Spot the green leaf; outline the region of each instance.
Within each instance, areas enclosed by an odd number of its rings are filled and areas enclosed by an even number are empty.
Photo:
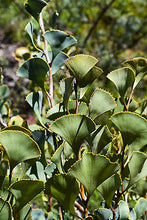
[[[133,185],[135,183],[141,179],[142,178],[146,176],[147,176],[147,154],[140,152],[134,152],[128,164],[128,165],[130,172],[130,179],[129,186]]]
[[[30,40],[31,40],[32,44],[35,49],[40,51],[39,47],[38,49],[34,42],[33,35],[33,24],[30,22],[26,25],[25,30],[29,36]]]
[[[147,211],[147,199],[141,198],[137,201],[137,204],[135,206],[135,210],[137,217],[137,219],[140,219],[141,216],[145,216],[144,217],[146,216],[145,212]]]
[[[58,148],[53,155],[51,159],[51,161],[55,163],[60,173],[61,171],[62,173],[62,165],[61,154],[63,150],[64,146],[63,143],[62,145],[58,147]]]
[[[50,45],[53,53],[54,58],[59,52],[68,47],[75,44],[77,42],[75,38],[62,31],[57,30],[53,30],[51,31],[47,31],[44,35],[44,37]]]
[[[54,59],[52,63],[52,75],[54,75],[61,67],[65,65],[64,62],[68,57],[65,53],[61,52],[60,51]]]
[[[119,166],[115,163],[110,162],[110,160],[104,156],[90,153],[85,153],[82,159],[78,161],[70,168],[68,173],[78,179],[84,186],[87,192],[89,197],[91,196],[95,189],[107,179],[111,176],[117,171],[118,167]]]
[[[21,131],[9,130],[4,131],[0,132],[0,142],[4,148],[6,152],[9,159],[11,171],[18,163],[31,159],[36,159],[40,157],[41,153],[39,148],[37,144],[31,137]]]
[[[92,83],[96,78],[102,74],[102,70],[98,67],[95,67],[95,64],[99,63],[97,59],[93,57],[88,55],[84,55],[80,54],[81,55],[72,56],[74,57],[69,57],[65,62],[66,66],[68,67],[71,72],[71,75],[75,77],[77,82],[80,87],[84,87],[90,83]]]
[[[44,165],[42,166],[46,167],[47,163],[45,155],[45,151],[44,146],[45,148],[44,144],[45,146],[45,130],[41,129],[40,130],[38,129],[39,130],[34,130],[32,133],[32,137],[39,146],[39,147],[41,151],[41,155],[40,162]]]
[[[136,75],[134,85],[133,83],[133,88],[135,88],[143,77],[147,74],[147,59],[142,57],[138,57],[136,58],[135,58],[128,60],[124,62],[124,65],[130,68],[134,71],[135,75]]]
[[[32,220],[45,220],[44,213],[42,210],[38,209],[33,209],[31,214]]]
[[[28,170],[26,174],[32,179],[44,180],[43,181],[45,182],[46,181],[46,177],[44,171],[44,167],[40,161],[35,161],[37,162],[33,163],[33,167],[32,165],[29,170]]]
[[[111,210],[105,208],[101,208],[99,209],[94,212],[94,216],[99,217],[100,217],[100,220],[112,220],[113,218],[113,214]]]
[[[29,204],[25,206],[21,209],[20,210],[16,210],[18,211],[14,213],[14,219],[25,220],[30,220],[31,218],[31,213],[32,209],[30,205]]]
[[[129,220],[136,220],[137,219],[136,217],[136,213],[133,208],[129,213]]]
[[[56,104],[55,106],[48,110],[47,114],[46,115],[47,118],[51,120],[54,120],[64,115],[69,114],[75,114],[76,112],[76,101],[74,100],[70,100],[72,101],[69,101],[66,107],[66,109],[63,103]],[[87,105],[83,102],[80,102],[79,105],[78,112],[79,114],[83,114],[88,115],[88,109]]]
[[[121,112],[115,114],[111,117],[111,121],[115,124],[121,133],[122,135],[124,146],[124,148],[127,144],[130,145],[131,150],[138,150],[145,145],[146,145],[147,141],[147,120],[146,120],[142,117],[139,115],[135,114],[131,112]]]
[[[25,8],[29,14],[30,13],[38,22],[39,16],[39,15],[44,7],[48,4],[46,3],[50,1],[48,0],[27,0],[25,3]]]
[[[44,125],[42,121],[41,114],[42,108],[43,98],[43,94],[40,90],[39,92],[33,92],[28,94],[26,98],[26,100],[28,103],[33,109],[38,119],[43,127],[44,127]]]
[[[15,209],[15,213],[16,212],[22,208],[29,202],[38,194],[42,191],[44,190],[44,182],[40,180],[28,180],[25,179],[14,182],[9,189],[10,191],[14,196],[16,200],[14,211]]]
[[[115,85],[118,90],[119,93],[122,98],[125,96],[126,92],[129,87],[132,87],[132,85],[134,81],[135,78],[134,73],[130,68],[125,67],[123,68],[117,69],[111,72],[107,75],[107,78],[111,80]]]
[[[47,177],[51,178],[56,168],[56,164],[52,162],[49,164],[48,165],[45,170],[45,173],[49,176]]]
[[[59,118],[53,122],[50,126],[50,130],[54,132],[59,135],[67,141],[71,146],[76,155],[78,154],[79,147],[80,147],[84,140],[88,138],[91,132],[94,131],[95,127],[95,125],[93,121],[91,119],[84,115],[72,114],[74,115],[67,115]]]
[[[24,127],[17,125],[12,125],[10,126],[9,126],[3,129],[3,131],[10,130],[21,131],[26,134],[30,136],[32,135],[32,132],[28,129]],[[18,119],[20,119],[19,117]]]
[[[1,85],[0,88],[0,101],[3,100],[5,100],[8,96],[9,98],[10,92],[10,91],[7,85]]]
[[[2,200],[4,199],[0,197],[0,219],[3,220],[7,220],[5,219],[10,220],[12,220],[12,208],[9,202],[4,200]]]
[[[0,160],[0,189],[1,189],[4,179],[7,173],[8,165],[8,161],[3,159],[4,160]]]
[[[69,98],[73,90],[73,77],[68,77],[64,79],[60,82],[60,86],[63,97],[63,104],[64,108],[68,111],[68,104]]]
[[[121,180],[119,174],[116,174],[110,177],[106,180],[100,185],[99,185],[98,189],[104,198],[108,206],[108,207],[112,207],[112,200],[116,190],[120,187],[121,183]]]
[[[119,208],[119,220],[128,220],[129,218],[129,209],[128,204],[124,201],[121,200],[119,203],[118,210]]]
[[[101,116],[105,113],[110,111],[116,107],[116,104],[113,98],[110,93],[107,92],[101,89],[95,89],[95,90],[91,97],[89,105],[90,115],[91,118],[96,122],[98,121],[100,116]]]
[[[41,58],[37,57],[33,58],[31,58],[27,60],[27,61],[23,63],[17,71],[17,76],[29,79],[30,80],[31,80],[39,86],[44,90],[45,90],[44,85],[45,79],[50,67],[49,66],[45,60]]]
[[[111,142],[112,138],[112,136],[107,127],[105,126],[97,126],[96,130],[92,133],[89,144],[90,144],[91,147],[92,145],[92,152],[98,154],[96,153],[100,153],[100,152],[107,144]]]
[[[69,210],[72,214],[75,214],[74,205],[74,203],[79,192],[79,187],[77,181],[72,177],[68,175],[64,174],[58,174],[60,175],[55,175],[50,179],[46,182],[45,187],[45,193],[53,197],[62,204],[65,210]]]

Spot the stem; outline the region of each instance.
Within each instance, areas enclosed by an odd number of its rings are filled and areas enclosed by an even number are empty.
[[[59,218],[60,220],[64,220],[63,216],[62,209],[60,205],[60,203],[58,203],[59,207],[58,206],[59,212]]]
[[[53,107],[54,106],[53,101],[53,80],[52,73],[52,69],[50,66],[49,71],[49,94],[47,95],[50,101],[50,107]],[[49,64],[51,63],[48,53],[48,43],[46,39],[44,37],[44,53],[46,57],[47,63]],[[42,14],[41,12],[39,15],[39,25],[43,35],[44,35],[45,31],[43,20],[42,15]]]

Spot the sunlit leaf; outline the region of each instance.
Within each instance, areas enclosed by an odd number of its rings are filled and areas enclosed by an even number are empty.
[[[11,171],[18,163],[31,159],[36,159],[40,157],[41,153],[39,148],[36,142],[29,136],[21,131],[9,130],[4,131],[0,132],[0,142],[4,148],[8,156],[10,163]]]
[[[132,146],[130,146],[132,150],[138,150],[145,145],[146,145],[147,141],[147,120],[140,116],[131,112],[121,112],[115,114],[111,117],[111,121],[115,124],[121,133],[122,135],[124,146],[124,148],[127,144]]]
[[[75,200],[79,192],[79,187],[77,181],[72,177],[68,175],[64,174],[58,174],[60,175],[55,175],[50,179],[46,182],[45,187],[45,193],[53,197],[59,201],[63,206],[65,210],[69,210],[72,214],[75,214],[74,205]]]
[[[133,83],[133,88],[135,88],[143,77],[147,74],[147,59],[142,57],[138,57],[136,58],[135,58],[128,60],[124,62],[124,65],[130,68],[134,71],[135,75],[136,75],[134,85]]]
[[[110,93],[107,92],[101,89],[96,89],[92,95],[90,100],[89,107],[90,113],[90,117],[96,122],[98,121],[100,116],[101,116],[105,113],[109,111],[110,111],[116,107],[116,104],[113,98]]]
[[[27,60],[27,61],[23,63],[17,71],[17,76],[29,79],[30,80],[31,80],[39,86],[44,90],[45,89],[44,86],[45,78],[49,70],[49,66],[46,61],[41,58],[37,57],[33,58],[31,58]]]
[[[44,37],[50,45],[53,53],[54,57],[61,51],[66,48],[75,44],[76,43],[76,39],[73,37],[69,35],[65,32],[57,30],[53,30],[51,31],[47,31],[44,35]]]
[[[107,158],[103,156],[95,154],[89,153],[85,153],[82,159],[78,161],[70,168],[68,173],[78,179],[84,186],[88,194],[88,196],[91,196],[95,189],[107,179],[114,174],[117,170],[118,169],[118,165],[115,163],[109,162],[111,161]]]
[[[119,219],[122,220],[128,220],[129,218],[129,208],[127,203],[126,202],[121,200],[119,203],[118,207],[119,211]]]
[[[93,121],[88,117],[84,116],[86,115],[70,114],[72,115],[67,115],[59,118],[53,122],[50,126],[50,130],[61,136],[63,138],[70,144],[73,149],[73,151],[77,154],[80,146],[86,138],[88,138],[91,132],[95,129],[95,125]]]
[[[119,93],[121,97],[124,97],[128,88],[130,87],[131,89],[134,79],[135,79],[134,72],[129,68],[125,67],[123,68],[117,69],[111,72],[107,75],[107,78],[111,80],[115,85],[118,90]]]
[[[69,57],[65,62],[66,65],[69,69],[71,73],[71,75],[75,77],[77,82],[80,87],[84,87],[89,84],[93,82],[96,78],[102,74],[102,70],[100,68],[95,66],[96,63],[98,63],[98,60],[95,58],[89,55],[85,55],[79,54],[81,55],[72,56],[74,57]]]
[[[112,206],[112,200],[116,190],[120,187],[121,183],[121,180],[119,174],[116,174],[112,176],[106,180],[100,185],[99,185],[98,189],[103,196],[109,208],[110,207]]]
[[[54,59],[52,63],[52,75],[54,75],[61,67],[65,65],[64,62],[68,57],[65,53],[61,52],[59,53],[58,53],[56,57]]]
[[[145,212],[147,211],[147,199],[143,198],[140,198],[137,202],[137,204],[135,206],[135,210],[137,217],[137,219],[140,219],[142,215],[143,216],[145,217],[146,216]]]
[[[15,182],[11,185],[9,189],[10,191],[14,196],[16,200],[15,207],[15,212],[16,212],[22,208],[29,202],[38,194],[42,191],[44,190],[44,182],[40,180],[28,180],[24,179]]]
[[[56,168],[56,164],[52,162],[49,164],[48,165],[45,170],[45,172],[48,176],[48,178],[51,178]]]
[[[11,220],[12,218],[12,208],[9,202],[4,200],[2,200],[4,199],[0,197],[0,219],[3,220],[7,220],[5,219]]]
[[[34,219],[39,220],[45,220],[44,214],[43,210],[37,209],[33,209],[31,214],[32,220],[36,220]]]
[[[140,152],[134,152],[130,160],[128,165],[130,172],[130,179],[129,186],[133,185],[135,183],[141,179],[142,178],[146,176],[147,176],[147,154]]]

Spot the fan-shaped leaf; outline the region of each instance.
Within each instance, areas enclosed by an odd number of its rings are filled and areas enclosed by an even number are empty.
[[[147,73],[147,59],[142,57],[138,57],[136,58],[135,58],[128,60],[124,62],[124,65],[132,69],[136,75],[134,85],[133,83],[133,88],[135,88],[140,81]]]
[[[109,73],[107,77],[109,79],[114,83],[117,88],[119,93],[121,97],[124,97],[126,92],[129,87],[132,87],[133,82],[135,78],[134,73],[130,68],[125,67],[123,68],[117,69]]]
[[[63,150],[64,145],[62,144],[63,145],[59,146],[60,147],[56,150],[51,159],[51,161],[53,161],[56,165],[60,173],[61,171],[62,173],[62,168],[61,163],[62,165],[61,158],[61,154]]]
[[[94,216],[100,217],[101,220],[112,220],[113,218],[113,214],[111,210],[109,209],[103,208],[101,208],[99,209],[94,212]]]
[[[45,187],[45,193],[53,197],[59,201],[63,206],[65,210],[69,210],[72,214],[75,214],[74,205],[74,201],[75,201],[77,196],[79,192],[79,189],[77,181],[72,177],[68,175],[64,174],[58,174],[60,175],[55,175],[50,179],[46,182]]]
[[[70,168],[68,173],[78,179],[84,186],[89,196],[91,196],[95,189],[107,179],[111,176],[117,171],[118,167],[119,166],[115,163],[110,162],[109,159],[103,156],[95,154],[89,153],[85,153],[83,156],[83,158],[77,162]]]
[[[52,75],[54,75],[61,67],[65,65],[64,62],[68,57],[65,53],[61,52],[60,51],[54,59],[52,63]]]
[[[120,187],[121,184],[121,180],[119,174],[116,174],[112,176],[103,182],[98,188],[98,189],[103,196],[109,208],[110,207],[112,206],[112,200],[116,190]]]
[[[99,61],[97,59],[91,56],[87,55],[84,55],[80,54],[82,55],[78,55],[71,57],[69,57],[65,62],[66,66],[68,67],[71,72],[72,75],[76,78],[77,82],[80,87],[83,87],[90,83],[100,75],[101,75],[102,71],[100,68],[96,67],[95,68],[95,64]]]
[[[5,219],[11,220],[12,218],[12,210],[11,206],[9,202],[4,200],[0,197],[0,219],[3,220],[7,220]]]
[[[51,0],[27,0],[25,3],[25,8],[38,22],[39,15],[44,7],[48,4],[46,3],[50,1]]]
[[[54,57],[61,51],[66,48],[76,43],[76,39],[73,37],[69,35],[65,32],[57,30],[51,30],[53,31],[48,31],[44,34],[44,38],[47,40],[51,47]]]
[[[91,118],[95,120],[96,122],[98,121],[100,116],[101,116],[105,113],[115,108],[116,106],[116,104],[113,98],[110,93],[107,92],[101,89],[96,89],[92,95],[90,101],[89,105],[90,113]]]
[[[26,25],[25,30],[27,33],[28,34],[33,46],[35,49],[40,51],[40,49],[38,49],[34,42],[33,35],[33,24],[30,22]]]
[[[132,150],[138,150],[145,145],[146,145],[147,141],[147,120],[146,120],[140,116],[131,112],[121,112],[115,114],[111,117],[111,121],[117,126],[120,131],[122,135],[124,146],[124,148],[127,144],[130,145]]]
[[[16,212],[22,208],[29,202],[38,194],[42,191],[44,190],[44,182],[40,180],[28,180],[24,179],[15,182],[11,185],[9,189],[10,191],[14,196],[16,200],[15,207],[15,212]]]
[[[129,162],[128,167],[129,165],[130,175],[130,179],[129,186],[133,185],[135,183],[141,179],[142,178],[146,176],[147,176],[147,154],[140,152],[134,152]]]
[[[0,142],[4,148],[8,156],[10,164],[11,170],[19,163],[26,160],[33,159],[35,158],[36,159],[40,157],[41,153],[39,148],[37,144],[31,137],[21,131],[9,130],[4,131],[0,132]]]
[[[16,210],[18,211],[14,213],[14,219],[25,220],[30,220],[31,218],[31,213],[32,209],[30,205],[27,205],[22,208],[23,209],[18,210]]]
[[[91,132],[95,129],[95,125],[93,121],[89,118],[84,115],[72,114],[74,115],[67,115],[59,118],[53,122],[50,126],[50,130],[58,134],[68,142],[72,147],[74,152],[77,154],[80,146],[83,142],[84,140],[88,138]]]
[[[27,60],[27,61],[23,63],[17,71],[17,75],[20,77],[26,78],[32,80],[34,82],[44,90],[44,84],[45,78],[49,70],[49,66],[46,61],[41,58],[37,57],[33,58],[31,58]]]

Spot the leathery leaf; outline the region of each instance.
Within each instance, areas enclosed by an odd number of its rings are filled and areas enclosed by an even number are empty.
[[[104,156],[96,154],[89,153],[85,153],[82,158],[78,161],[70,168],[68,173],[76,178],[82,183],[85,188],[87,192],[89,197],[91,196],[95,189],[107,179],[114,174],[118,169],[118,165],[119,164],[110,162],[110,160]]]
[[[79,192],[79,187],[77,181],[72,177],[66,174],[56,174],[46,182],[45,187],[45,193],[48,195],[53,197],[59,201],[63,206],[65,210],[69,210],[72,214],[75,214],[74,205],[74,203]]]
[[[12,218],[12,208],[9,202],[4,200],[4,199],[0,197],[0,219],[3,220],[10,219],[11,220]]]
[[[25,133],[21,131],[9,130],[5,130],[1,132],[0,133],[0,142],[5,150],[7,154],[10,164],[11,171],[18,163],[31,159],[36,159],[40,157],[41,156],[41,152],[37,143],[29,136]]]
[[[146,145],[147,141],[147,120],[140,116],[131,112],[121,112],[114,114],[111,118],[111,120],[117,127],[120,131],[122,135],[124,146],[124,148],[127,144],[130,145],[131,149],[132,150],[138,150],[145,145]]]
[[[88,117],[84,115],[76,114],[71,114],[59,118],[53,122],[50,126],[50,130],[61,136],[63,138],[70,144],[73,149],[73,150],[77,155],[80,146],[86,138],[88,138],[91,132],[94,131],[95,127],[95,125],[93,121]]]

